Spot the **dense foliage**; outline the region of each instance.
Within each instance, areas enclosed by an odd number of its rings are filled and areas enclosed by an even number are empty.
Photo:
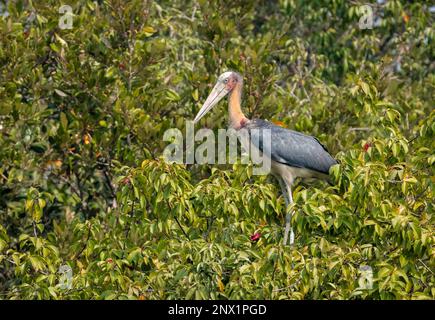
[[[373,1],[374,25],[372,29],[359,28],[362,1],[333,0],[225,1],[149,1],[137,0],[63,1],[12,0],[0,10],[0,299],[249,299],[435,299],[434,168],[435,159],[434,62],[434,14],[429,1]],[[164,132],[171,127],[184,130],[186,120],[193,119],[219,74],[230,68],[244,75],[243,107],[247,116],[272,120],[283,126],[317,136],[341,163],[330,170],[333,183],[298,181],[294,189],[293,220],[297,239],[293,247],[282,245],[285,204],[273,177],[253,176],[250,165],[180,165],[163,162]],[[220,105],[198,125],[215,129],[227,127],[226,106]],[[59,7],[69,1],[74,13],[72,29],[59,28]],[[373,275],[373,287],[361,287],[361,274],[370,269]],[[72,283],[61,271],[71,267]]]

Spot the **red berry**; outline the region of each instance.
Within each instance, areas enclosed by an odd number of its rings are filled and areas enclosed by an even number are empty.
[[[372,146],[371,143],[367,143],[369,142],[365,143],[363,147],[365,153],[366,152],[367,152],[370,147]]]
[[[256,233],[250,236],[250,240],[254,242],[258,241],[261,236],[261,233]]]

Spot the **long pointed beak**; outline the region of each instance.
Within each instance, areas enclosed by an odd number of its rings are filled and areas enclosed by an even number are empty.
[[[213,89],[207,98],[205,102],[196,116],[194,120],[194,125],[224,97],[228,94],[229,90],[226,88],[225,84],[218,82],[214,87]]]

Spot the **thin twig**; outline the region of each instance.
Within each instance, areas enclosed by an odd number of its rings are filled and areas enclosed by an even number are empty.
[[[348,132],[357,131],[371,131],[372,129],[373,128],[365,127],[356,127],[354,128],[350,128],[349,127]]]
[[[213,224],[216,218],[215,217],[211,217],[207,219],[207,229],[204,233],[203,236],[205,240],[208,236],[211,230]]]
[[[175,220],[185,236],[186,236],[187,239],[190,240],[187,234],[180,223],[175,215],[174,216]]]
[[[0,175],[6,182],[8,179],[4,174],[0,172]]]
[[[435,275],[433,271],[420,259],[417,260],[422,263],[425,268],[430,272],[433,274],[431,275]]]
[[[283,291],[288,289],[292,289],[302,281],[300,279],[298,280],[293,284],[283,288],[280,288],[272,290],[274,292],[278,292]]]
[[[91,225],[89,222],[89,226],[87,236],[83,246],[82,247],[80,251],[71,258],[71,260],[74,260],[78,258],[83,252],[87,246],[88,241],[90,237],[91,229]]]
[[[32,221],[33,228],[33,232],[36,239],[38,236],[36,226],[36,225],[35,221]]]

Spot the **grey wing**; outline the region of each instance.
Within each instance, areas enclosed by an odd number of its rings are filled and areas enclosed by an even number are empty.
[[[264,120],[254,119],[245,127],[249,130],[251,141],[262,152],[270,155],[272,160],[294,167],[309,169],[318,172],[328,174],[329,168],[337,162],[329,153],[323,145],[314,137],[310,136],[291,130],[280,127]],[[263,129],[269,129],[271,141],[271,143],[264,143],[263,138],[268,136],[262,132]]]

